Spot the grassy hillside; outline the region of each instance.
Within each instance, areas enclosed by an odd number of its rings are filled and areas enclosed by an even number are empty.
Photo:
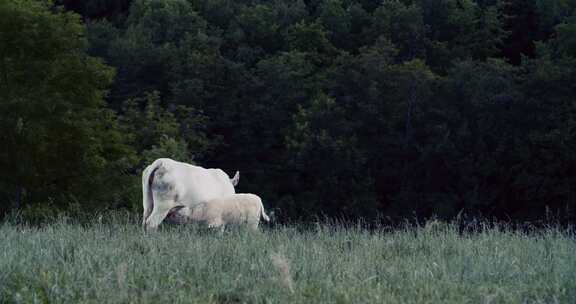
[[[0,224],[0,303],[267,303],[572,303],[576,297],[576,244],[574,235],[553,229],[529,235],[498,228],[488,229],[480,233],[460,235],[450,226],[440,224],[394,232],[367,232],[360,228],[321,225],[307,231],[291,227],[268,229],[256,234],[243,231],[232,231],[221,236],[191,227],[165,227],[155,234],[143,235],[136,219],[103,219],[87,225],[69,224],[64,220],[42,228],[24,227],[8,223]]]

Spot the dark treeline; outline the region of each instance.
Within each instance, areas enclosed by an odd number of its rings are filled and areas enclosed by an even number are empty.
[[[100,208],[141,209],[140,171],[156,157],[167,157],[242,174],[238,191],[258,193],[281,220],[306,220],[319,216],[373,219],[380,216],[396,219],[437,216],[448,219],[462,213],[506,220],[536,220],[549,217],[573,223],[576,205],[576,2],[571,0],[155,0],[62,0],[51,3],[28,0],[3,0],[0,5],[0,164],[4,172],[0,176],[1,213],[17,208],[25,210],[94,210]]]

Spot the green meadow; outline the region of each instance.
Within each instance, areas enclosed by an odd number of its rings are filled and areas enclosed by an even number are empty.
[[[88,224],[77,224],[65,219],[42,226],[30,226],[6,222],[0,225],[0,303],[574,303],[576,299],[576,241],[573,233],[555,227],[527,233],[509,230],[504,227],[478,227],[477,232],[460,233],[455,225],[432,222],[424,226],[392,230],[368,230],[359,225],[319,224],[305,228],[295,226],[263,227],[259,233],[240,230],[230,231],[221,235],[192,226],[165,226],[157,232],[144,234],[136,217],[96,217]]]

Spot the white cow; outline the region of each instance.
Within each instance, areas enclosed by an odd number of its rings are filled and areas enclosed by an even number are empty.
[[[188,220],[195,222],[205,223],[210,228],[220,228],[222,232],[227,225],[236,225],[238,226],[246,224],[251,229],[256,231],[261,217],[267,222],[271,221],[265,213],[261,198],[255,194],[243,193],[239,193],[217,198],[198,204],[192,208],[192,212]]]
[[[177,218],[187,218],[190,214],[190,208],[200,203],[219,197],[235,194],[234,186],[238,185],[239,175],[238,170],[232,180],[222,169],[208,169],[196,166],[166,158],[161,158],[156,160],[143,171],[142,176],[143,202],[143,226],[144,230],[157,228],[171,211],[179,214]]]

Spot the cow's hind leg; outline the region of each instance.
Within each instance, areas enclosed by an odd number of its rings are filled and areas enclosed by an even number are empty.
[[[145,228],[149,230],[155,230],[162,222],[173,208],[177,206],[176,202],[172,200],[155,200],[155,205],[145,224]]]
[[[248,228],[253,231],[258,231],[259,220],[249,220],[247,223]]]

